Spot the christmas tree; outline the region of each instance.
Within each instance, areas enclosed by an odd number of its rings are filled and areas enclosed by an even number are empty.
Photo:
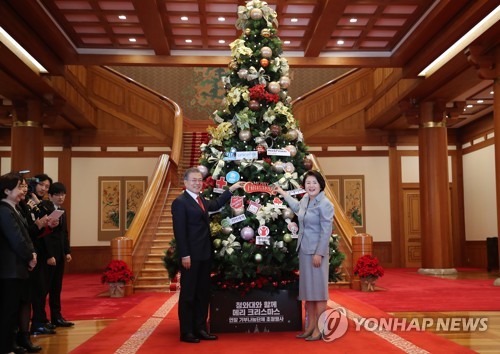
[[[312,161],[307,158],[307,148],[303,142],[303,136],[292,113],[290,96],[286,92],[291,83],[288,62],[282,55],[282,43],[277,34],[277,14],[266,2],[254,0],[238,7],[238,18],[236,27],[242,31],[241,36],[230,44],[232,60],[229,64],[229,71],[222,79],[226,93],[220,109],[213,113],[212,118],[217,125],[208,129],[210,140],[201,146],[202,155],[199,168],[204,177],[204,196],[209,199],[215,198],[228,185],[241,180],[247,182],[244,189],[235,192],[229,204],[211,217],[214,259],[213,280],[216,287],[236,289],[245,292],[253,288],[285,288],[297,284],[298,258],[296,250],[298,227],[296,217],[287,204],[273,192],[272,184],[276,183],[299,198],[304,191],[301,187],[301,176],[312,167]],[[177,269],[175,250],[175,240],[167,253],[164,261],[171,276]]]

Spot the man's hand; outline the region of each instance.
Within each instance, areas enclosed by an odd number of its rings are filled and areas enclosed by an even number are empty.
[[[190,256],[185,256],[187,257],[182,257],[181,262],[182,262],[182,266],[187,270],[189,270],[191,265],[191,261]]]
[[[52,257],[47,259],[47,264],[51,266],[56,266],[56,261],[55,257]]]

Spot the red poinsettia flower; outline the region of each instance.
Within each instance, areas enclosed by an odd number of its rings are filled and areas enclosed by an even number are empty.
[[[384,276],[384,269],[381,267],[377,258],[373,256],[369,255],[365,255],[360,257],[357,262],[354,268],[354,274],[359,276],[361,278],[376,278]]]
[[[134,280],[134,276],[132,272],[128,267],[128,266],[124,261],[120,260],[112,260],[107,266],[104,271],[101,278],[101,283],[111,283],[122,282],[126,284],[130,281]]]

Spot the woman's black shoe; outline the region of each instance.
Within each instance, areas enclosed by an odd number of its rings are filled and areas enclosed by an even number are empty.
[[[26,349],[27,352],[32,353],[36,353],[41,351],[42,347],[33,344],[31,341],[29,332],[19,332],[17,335],[17,344],[25,349]]]

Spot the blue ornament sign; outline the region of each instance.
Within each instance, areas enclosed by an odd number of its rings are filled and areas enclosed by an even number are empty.
[[[226,174],[226,178],[225,178],[227,182],[233,184],[239,181],[240,179],[240,175],[238,172],[234,171],[231,171]]]

